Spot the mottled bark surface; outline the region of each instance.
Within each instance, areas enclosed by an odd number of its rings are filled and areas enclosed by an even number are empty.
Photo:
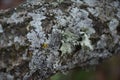
[[[55,73],[59,71],[64,73],[74,68],[79,67],[83,67],[94,66],[100,63],[104,59],[116,54],[119,54],[120,50],[120,2],[116,0],[57,0],[27,0],[17,7],[4,10],[0,10],[0,65],[0,79],[3,80],[45,80]]]

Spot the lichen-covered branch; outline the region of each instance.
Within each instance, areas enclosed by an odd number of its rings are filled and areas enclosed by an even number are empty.
[[[0,64],[1,62],[0,71],[0,78],[8,80],[20,79],[25,80],[45,80],[55,73],[59,71],[64,73],[76,67],[91,66],[99,64],[99,59],[104,59],[111,56],[111,55],[118,54],[120,50],[120,2],[117,0],[80,0],[28,0],[15,8],[0,11]]]

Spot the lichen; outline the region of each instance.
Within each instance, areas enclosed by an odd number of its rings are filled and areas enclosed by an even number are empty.
[[[67,30],[66,31],[62,33],[62,38],[61,43],[62,41],[62,47],[61,45],[60,50],[62,53],[63,56],[65,53],[70,53],[68,54],[72,53],[75,48],[73,48],[77,45],[80,45],[80,41],[78,41],[80,37],[78,36],[80,35],[75,35],[75,34]]]
[[[119,25],[119,21],[117,19],[113,19],[109,22],[108,26],[111,32],[112,31],[116,31],[117,26]]]
[[[11,23],[16,23],[14,24],[22,23],[25,19],[27,16],[25,16],[26,12],[23,12],[19,13],[21,12],[17,13],[16,12],[14,13],[9,17],[4,17],[4,22],[5,20],[8,24]],[[22,16],[22,17],[21,18],[21,16]]]
[[[45,43],[47,43],[47,37],[46,39],[45,34],[43,30],[42,29],[42,22],[41,21],[46,18],[43,14],[44,13],[39,14],[29,13],[28,15],[32,17],[34,19],[30,22],[30,26],[34,27],[35,28],[31,30],[27,35],[28,41],[32,43],[31,44],[30,46],[33,48],[43,48],[41,46]]]
[[[75,46],[79,45],[80,46],[85,49],[85,47],[88,47],[88,50],[93,50],[93,46],[91,45],[91,41],[89,39],[91,34],[95,33],[95,31],[92,27],[92,21],[89,17],[88,19],[88,15],[89,13],[88,12],[82,9],[78,9],[77,7],[73,8],[70,7],[68,10],[69,12],[69,16],[65,14],[64,13],[64,12],[58,9],[59,10],[54,10],[52,11],[56,14],[55,18],[57,19],[56,23],[58,24],[54,25],[57,27],[54,27],[60,30],[61,28],[62,30],[61,29],[62,39],[61,41],[62,45],[61,44],[60,50],[62,53],[62,55],[66,53],[70,54],[71,53],[75,50]],[[78,40],[80,39],[82,38],[82,40]],[[84,35],[81,34],[85,33],[84,34]]]
[[[0,26],[0,33],[3,33],[3,29],[1,23]]]
[[[62,33],[62,38],[61,43],[62,41],[62,46],[60,47],[60,51],[62,51],[62,55],[66,54],[64,53],[69,53],[69,54],[73,52],[75,50],[75,46],[81,46],[83,50],[84,49],[86,48],[84,47],[88,47],[86,49],[88,48],[88,50],[93,50],[93,45],[92,47],[91,42],[89,38],[89,37],[86,32],[88,31],[86,29],[85,31],[83,30],[85,32],[82,32],[82,31],[78,34],[73,33],[68,30],[66,30],[66,31]]]
[[[76,67],[81,67],[91,65],[95,65],[99,63],[99,60],[106,58],[112,55],[113,54],[118,54],[120,50],[120,39],[119,28],[120,12],[118,0],[117,1],[109,0],[74,0],[25,0],[27,1],[17,8],[13,10],[4,11],[4,12],[0,11],[0,23],[2,27],[1,31],[0,36],[0,49],[3,48],[2,49],[6,48],[6,52],[0,50],[2,53],[7,55],[0,55],[1,63],[5,64],[6,65],[10,65],[7,63],[2,62],[8,60],[8,63],[12,59],[8,57],[8,53],[13,51],[17,56],[21,55],[20,59],[20,63],[25,62],[22,60],[28,60],[29,64],[29,71],[25,71],[26,75],[21,74],[21,67],[14,65],[18,68],[16,69],[13,67],[10,71],[6,71],[5,73],[13,71],[13,69],[18,72],[14,72],[15,76],[15,77],[19,77],[16,79],[25,80],[33,79],[38,80],[45,80],[53,74],[59,71],[63,73],[67,71]],[[5,69],[9,67],[4,67],[4,65],[1,66]],[[16,50],[17,50],[21,53],[17,54]],[[54,5],[50,5],[55,2],[55,3],[58,3]],[[19,49],[19,47],[25,48],[23,49]],[[28,47],[23,47],[22,45],[26,46]],[[56,1],[61,1],[63,2],[58,2]],[[19,63],[19,59],[17,59],[18,61]],[[19,68],[20,70],[17,69]]]

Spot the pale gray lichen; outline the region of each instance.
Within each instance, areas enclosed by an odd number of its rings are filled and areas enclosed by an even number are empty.
[[[102,34],[104,35],[101,35],[101,39],[97,42],[97,48],[101,48],[99,49],[103,48],[103,49],[108,45],[106,43],[107,39],[106,35]]]
[[[52,11],[56,14],[55,18],[57,19],[56,24],[57,22],[56,27],[57,28],[66,28],[65,30],[61,30],[62,38],[61,43],[62,41],[62,44],[60,48],[60,50],[62,53],[62,55],[66,53],[71,53],[75,50],[75,46],[77,45],[81,45],[83,47],[87,47],[91,50],[93,50],[93,48],[91,44],[91,41],[89,39],[90,35],[94,33],[95,33],[95,31],[92,27],[92,20],[88,18],[88,14],[89,14],[88,12],[82,9],[78,9],[77,7],[73,8],[70,7],[68,10],[70,12],[69,15],[70,16],[68,16],[62,12],[62,11],[58,9],[59,10],[56,10]],[[84,40],[79,41],[79,38],[81,38]],[[84,32],[84,35],[81,36],[81,34],[83,34]]]
[[[61,52],[62,50],[62,55],[66,54],[64,53],[69,53],[69,54],[73,52],[75,50],[75,46],[79,45],[80,46],[81,44],[82,49],[85,49],[85,47],[90,48],[87,50],[93,50],[93,46],[91,45],[91,41],[89,39],[89,35],[88,37],[87,33],[81,31],[79,34],[80,35],[78,35],[67,30],[66,31],[62,33],[62,38],[61,43],[62,41],[62,46],[60,48]],[[80,39],[81,39],[81,40],[80,41]]]
[[[3,29],[1,23],[0,26],[0,33],[3,33]]]
[[[26,79],[24,78],[23,80],[29,80],[32,75],[32,79],[39,80],[45,80],[53,74],[59,71],[64,73],[65,72],[76,67],[81,67],[88,65],[95,65],[99,63],[99,59],[103,59],[107,57],[111,56],[111,53],[115,54],[119,52],[120,48],[119,49],[120,44],[119,27],[120,14],[119,5],[115,0],[114,4],[112,0],[79,0],[65,0],[59,4],[56,0],[27,0],[25,4],[22,5],[14,11],[15,14],[10,13],[8,16],[4,17],[4,13],[8,14],[9,10],[8,13],[4,12],[1,17],[0,21],[3,27],[4,32],[0,36],[1,41],[0,42],[0,47],[10,47],[15,44],[15,49],[17,43],[21,43],[25,41],[25,45],[30,47],[26,49],[25,54],[26,56],[30,56],[31,59],[29,63],[29,71],[26,72],[30,73],[30,76]],[[51,6],[52,1],[53,2],[57,2],[57,6]],[[26,32],[22,34],[21,26],[24,26],[23,27]],[[26,17],[30,17],[30,19],[26,21]],[[43,50],[43,46],[44,44],[44,48],[47,46],[47,48]],[[35,71],[39,71],[38,72],[37,75]],[[34,74],[36,74],[35,77],[34,79]],[[49,31],[46,31],[46,27],[47,29]],[[25,59],[27,57],[24,57],[24,61]],[[19,76],[18,72],[16,74]],[[27,30],[26,31],[26,26],[27,26]],[[2,22],[1,20],[3,20],[3,24]],[[23,11],[26,10],[26,12]],[[9,35],[7,34],[10,33]]]
[[[34,72],[32,70],[37,70],[39,69],[45,76],[43,69],[44,67],[44,70],[50,68],[50,70],[53,70],[54,72],[60,70],[63,72],[66,71],[67,68],[73,68],[76,66],[71,64],[74,62],[75,64],[78,63],[73,61],[73,62],[69,61],[70,59],[67,61],[68,63],[64,65],[62,65],[62,64],[64,60],[65,56],[70,55],[72,54],[70,53],[74,53],[71,55],[75,55],[74,51],[75,50],[77,45],[82,46],[82,49],[86,50],[85,49],[86,46],[88,51],[93,49],[93,47],[89,38],[91,34],[95,33],[95,31],[92,27],[92,20],[88,18],[88,12],[82,9],[78,9],[77,7],[73,8],[70,7],[68,10],[70,12],[69,15],[66,15],[63,11],[59,9],[55,9],[50,11],[51,13],[55,14],[55,25],[52,25],[52,29],[48,39],[49,41],[49,48],[47,50],[43,50],[39,51],[40,48],[41,48],[41,44],[45,42],[46,40],[45,34],[43,30],[42,31],[42,26],[40,27],[40,31],[38,32],[35,30],[39,27],[35,27],[35,25],[32,26],[36,28],[27,34],[28,39],[31,43],[31,47],[38,47],[39,49],[33,49],[34,52],[33,53],[32,59],[29,65],[30,70],[31,69],[30,73]],[[59,51],[61,51],[62,52],[61,57]],[[81,38],[82,38],[82,40],[78,40]],[[63,60],[60,59],[63,58]],[[60,45],[61,43],[61,47]]]
[[[99,7],[91,8],[89,7],[87,8],[88,10],[93,16],[98,17],[100,14],[100,8]]]
[[[112,19],[109,23],[108,25],[111,32],[112,31],[116,31],[117,26],[119,25],[119,21],[116,19]]]
[[[80,37],[78,36],[80,35],[75,35],[75,34],[67,30],[66,31],[62,33],[62,38],[61,43],[62,41],[62,46],[60,47],[60,51],[62,51],[62,55],[64,55],[66,53],[72,53],[72,51],[76,48],[73,48],[77,45],[80,45],[80,41],[78,41]]]
[[[31,44],[30,46],[33,48],[41,48],[41,46],[43,43],[47,43],[47,37],[46,39],[45,34],[43,30],[42,29],[41,23],[42,24],[41,20],[45,19],[47,17],[43,16],[44,13],[39,14],[31,13],[27,14],[33,18],[34,19],[30,22],[30,26],[32,26],[36,29],[32,29],[27,35],[28,41],[32,43]]]
[[[34,7],[34,5],[42,5],[46,1],[43,1],[43,0],[27,0],[27,3],[30,4],[29,6],[32,5],[32,7]],[[28,6],[28,5],[27,5]]]
[[[80,0],[71,0],[71,1],[80,5],[84,3]]]
[[[27,36],[29,42],[31,42],[31,45],[29,45],[33,48],[41,48],[41,46],[46,40],[44,32],[41,31],[37,32],[33,30],[30,30],[32,31],[28,33]]]
[[[110,5],[114,7],[119,9],[119,6],[120,2],[117,0],[110,3]]]
[[[57,2],[61,3],[65,0],[57,0]]]
[[[36,30],[42,28],[41,26],[42,22],[40,21],[46,18],[43,14],[45,14],[41,12],[40,14],[30,13],[27,14],[32,17],[33,20],[30,22],[30,25],[34,27]]]
[[[80,43],[84,50],[85,47],[87,47],[91,50],[93,50],[94,49],[92,45],[91,46],[91,42],[88,35],[84,32],[81,32],[81,34],[83,34],[81,43]]]
[[[97,0],[83,0],[85,3],[91,7],[98,5],[97,4]]]
[[[120,9],[118,7],[118,11],[116,15],[120,21]]]
[[[26,12],[23,12],[19,13],[21,12],[17,13],[16,12],[12,14],[9,18],[5,17],[4,16],[4,21],[6,21],[8,23],[16,23],[14,24],[22,23],[27,16],[25,16]]]
[[[20,43],[18,44],[23,45],[25,44],[25,40],[24,37],[20,36],[16,36],[14,39],[15,44],[16,43]]]

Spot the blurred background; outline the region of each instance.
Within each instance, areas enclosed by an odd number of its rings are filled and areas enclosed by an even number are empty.
[[[77,68],[70,71],[65,75],[66,74],[58,73],[56,74],[51,77],[50,80],[120,80],[120,56],[118,55],[116,56],[112,56],[112,57],[107,59],[103,61],[100,65],[96,66],[96,68],[92,68],[94,67],[85,69],[79,68]]]
[[[4,9],[11,8],[17,6],[24,1],[26,0],[0,0],[0,9]]]
[[[95,80],[94,73],[95,75],[95,72],[90,70],[86,71],[88,70],[83,70],[79,68],[77,69],[75,69],[71,71],[66,75],[62,74],[63,73],[58,73],[51,77],[50,80]]]

